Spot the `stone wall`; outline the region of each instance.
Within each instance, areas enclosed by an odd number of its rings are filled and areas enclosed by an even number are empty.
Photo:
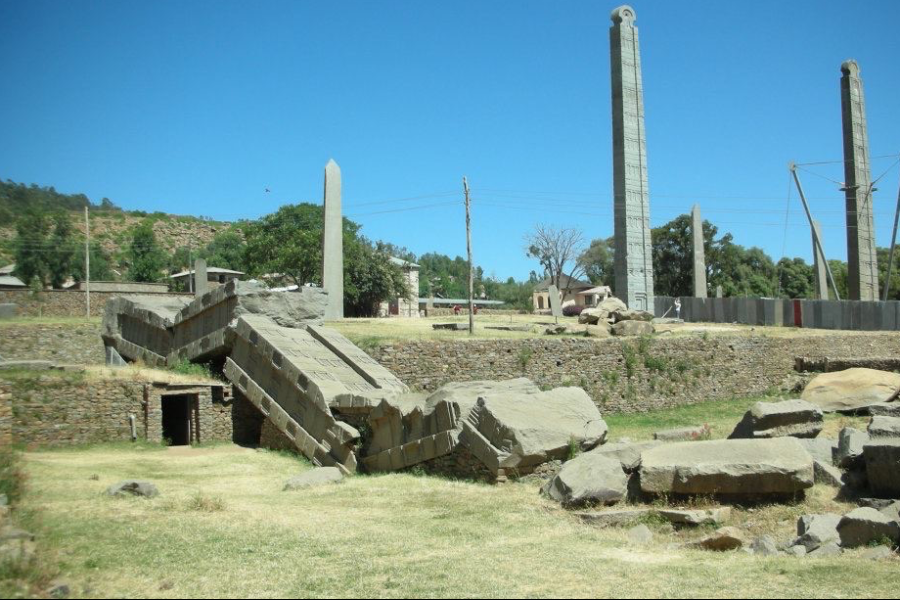
[[[22,324],[0,323],[0,357],[7,360],[48,360],[63,364],[103,364],[105,360],[103,343],[100,337],[100,323],[86,321],[82,323],[34,323]]]
[[[163,395],[195,394],[195,409],[192,419],[195,442],[232,441],[233,399],[228,385],[221,393],[208,385],[168,387],[151,381],[100,379],[89,373],[77,372],[44,372],[0,374],[0,404],[9,404],[12,414],[11,443],[29,448],[132,440],[130,417],[134,417],[138,440],[162,442],[162,414],[160,402]],[[5,394],[8,389],[9,399],[4,401]],[[0,427],[3,413],[0,407]]]
[[[590,394],[602,411],[631,413],[695,403],[764,393],[782,384],[793,373],[797,357],[829,356],[862,358],[891,356],[900,353],[900,335],[888,333],[836,333],[828,334],[777,336],[756,335],[659,337],[640,339],[606,339],[562,338],[523,340],[410,341],[387,344],[373,351],[373,356],[413,388],[432,392],[447,382],[528,377],[542,386],[572,385],[582,387]]]
[[[86,305],[85,292],[73,290],[53,290],[45,291],[35,294],[28,290],[0,290],[0,303],[16,303],[19,317],[86,317]],[[91,292],[91,317],[102,317],[108,300],[117,296],[121,296],[123,292]],[[170,294],[178,296],[192,297],[192,294]]]
[[[527,314],[527,311],[512,309],[497,309],[479,308],[477,314],[481,316],[506,316],[523,314]],[[439,317],[454,316],[455,314],[452,308],[443,308],[438,307],[431,309],[425,309],[428,317]],[[468,316],[468,305],[461,305],[461,310],[460,315]]]

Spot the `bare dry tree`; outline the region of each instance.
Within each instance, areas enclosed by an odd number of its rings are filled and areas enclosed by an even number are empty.
[[[538,260],[543,267],[546,274],[564,297],[570,290],[570,282],[584,275],[585,271],[579,257],[583,254],[586,245],[584,236],[582,231],[576,228],[558,228],[547,225],[537,224],[533,231],[525,236],[527,256]],[[565,274],[568,278],[563,285],[563,280]]]

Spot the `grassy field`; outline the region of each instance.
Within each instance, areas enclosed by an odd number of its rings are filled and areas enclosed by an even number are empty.
[[[60,576],[71,584],[75,597],[512,597],[894,597],[900,583],[898,561],[874,562],[863,559],[859,550],[830,559],[760,558],[741,553],[713,554],[681,548],[709,530],[681,531],[650,521],[656,540],[649,546],[630,545],[625,529],[599,529],[586,525],[538,495],[538,483],[524,482],[495,486],[408,474],[357,476],[337,486],[294,492],[280,491],[285,480],[311,467],[295,456],[228,445],[196,448],[172,448],[122,445],[36,452],[24,456],[30,482],[25,504],[38,511],[41,537],[59,564]],[[608,420],[616,437],[647,438],[653,430],[707,421],[720,437],[752,401],[743,400],[633,416],[613,416]],[[731,521],[753,535],[769,534],[784,542],[792,537],[797,517],[806,513],[848,511],[851,507],[835,500],[835,489],[816,486],[802,503],[735,510]],[[126,478],[149,479],[157,484],[162,495],[154,500],[108,498],[102,493],[109,485]]]

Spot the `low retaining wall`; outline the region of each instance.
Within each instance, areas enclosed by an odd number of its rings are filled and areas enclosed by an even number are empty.
[[[17,316],[22,317],[86,317],[86,292],[74,290],[47,290],[36,294],[28,290],[6,290],[0,292],[0,304],[12,303],[17,305]],[[108,300],[115,297],[128,294],[121,292],[94,292],[90,293],[91,307],[91,317],[102,317]],[[142,293],[139,295],[168,295],[192,297],[192,294],[150,294]]]
[[[852,331],[900,331],[900,301],[878,302],[802,300],[747,298],[703,298],[681,297],[681,318],[688,322],[729,323],[764,326],[779,326]],[[655,316],[675,317],[674,298],[657,296],[655,300]]]
[[[900,354],[900,335],[885,333],[799,334],[790,336],[738,335],[693,336],[595,340],[580,338],[513,340],[410,341],[387,344],[372,351],[372,355],[414,389],[433,391],[448,382],[527,377],[542,386],[574,385],[584,388],[603,411],[630,413],[673,407],[701,402],[762,394],[781,386],[794,372],[798,357],[844,356],[850,358],[882,357]]]
[[[62,324],[0,324],[0,357],[7,360],[48,360],[63,364],[105,364],[103,341],[100,337],[100,324],[96,322]]]

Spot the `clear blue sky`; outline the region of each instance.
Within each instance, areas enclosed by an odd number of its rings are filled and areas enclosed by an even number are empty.
[[[579,1],[329,2],[61,2],[0,0],[0,177],[85,193],[95,201],[106,196],[125,208],[202,215],[229,220],[259,217],[288,202],[321,201],[323,165],[333,156],[343,169],[345,213],[362,224],[364,235],[406,246],[418,254],[434,251],[455,255],[466,252],[460,178],[467,174],[473,191],[475,261],[496,276],[524,278],[537,266],[523,255],[523,237],[537,222],[580,227],[589,239],[612,235],[609,15],[618,2]],[[773,256],[811,256],[809,233],[794,193],[787,227],[788,162],[842,160],[839,67],[846,58],[858,59],[866,87],[871,155],[900,154],[900,1],[682,2],[635,0],[643,59],[652,224],[658,226],[700,202],[705,216],[745,245],[760,245]],[[842,198],[834,183],[803,173],[814,211],[824,224],[826,253],[835,258],[847,257]],[[874,201],[879,245],[888,245],[898,183],[897,166],[882,180]],[[810,167],[822,176],[843,180],[841,164]],[[892,159],[874,160],[875,177],[892,165]]]

